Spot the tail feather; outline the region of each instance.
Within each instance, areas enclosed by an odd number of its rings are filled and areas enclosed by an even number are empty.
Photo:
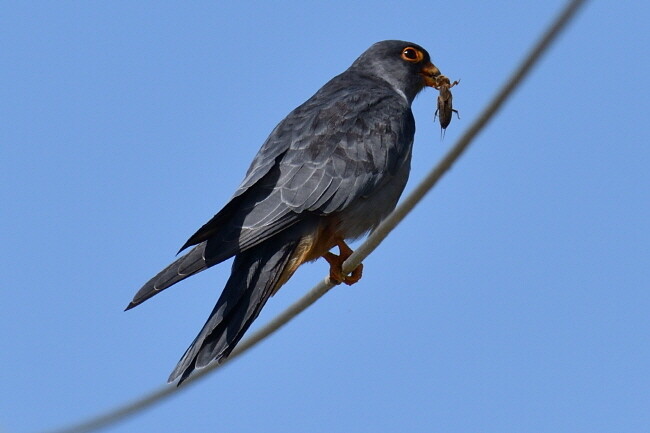
[[[212,361],[221,362],[227,358],[246,331],[259,314],[268,299],[282,282],[283,273],[300,240],[291,240],[272,238],[247,251],[238,254],[233,263],[231,275],[217,303],[201,331],[187,350],[168,379],[170,383],[180,377],[179,386],[195,369],[204,367]]]
[[[138,305],[176,283],[207,268],[214,263],[207,264],[204,255],[206,243],[204,242],[195,247],[186,254],[169,265],[146,283],[140,289],[136,294],[125,310],[128,310]]]

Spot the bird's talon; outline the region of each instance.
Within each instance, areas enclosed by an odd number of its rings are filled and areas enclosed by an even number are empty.
[[[331,252],[328,252],[323,256],[330,265],[330,273],[329,278],[332,283],[336,285],[343,283],[347,285],[352,285],[358,282],[362,278],[363,264],[359,264],[348,276],[343,273],[342,266],[345,260],[352,254],[352,250],[343,242],[339,245],[340,251],[340,255],[337,255]]]
[[[340,285],[342,282],[343,281],[330,273],[329,280],[332,284],[336,285]]]
[[[344,277],[343,281],[345,284],[350,286],[356,283],[361,279],[362,275],[363,268],[363,264],[359,264],[351,273],[350,275]]]

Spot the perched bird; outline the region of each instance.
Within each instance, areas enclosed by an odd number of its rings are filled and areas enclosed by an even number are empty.
[[[336,283],[354,284],[361,276],[361,265],[349,275],[344,275],[341,264],[353,253],[344,241],[361,237],[374,229],[395,207],[408,179],[415,127],[411,104],[416,95],[426,86],[435,87],[440,71],[431,62],[428,52],[417,44],[395,40],[377,42],[367,50],[345,71],[328,82],[307,101],[295,109],[276,126],[255,157],[241,184],[228,203],[184,244],[180,251],[194,245],[191,250],[161,271],[137,292],[127,310],[136,306],[175,283],[234,256],[231,274],[210,316],[169,377],[169,383],[180,378],[179,385],[196,369],[226,359],[269,299],[292,275],[301,264],[323,257],[330,263],[330,279]],[[334,246],[339,246],[339,256],[330,251]]]

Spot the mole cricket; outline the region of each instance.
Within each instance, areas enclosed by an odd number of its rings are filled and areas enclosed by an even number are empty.
[[[435,88],[440,91],[437,100],[437,109],[434,115],[434,121],[437,116],[444,136],[444,131],[450,123],[452,118],[452,114],[455,112],[459,119],[460,119],[458,111],[453,108],[452,101],[453,97],[450,89],[456,85],[459,84],[460,80],[456,80],[452,84],[449,78],[443,75],[438,76]]]

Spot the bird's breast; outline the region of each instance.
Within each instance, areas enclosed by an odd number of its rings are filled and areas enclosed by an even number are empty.
[[[370,192],[367,196],[362,197],[351,203],[347,208],[343,210],[337,215],[338,223],[338,232],[341,237],[345,239],[356,239],[375,229],[394,209],[404,189],[407,182],[410,170],[410,149],[409,154],[405,156],[404,162],[397,172],[391,175],[374,190]]]

